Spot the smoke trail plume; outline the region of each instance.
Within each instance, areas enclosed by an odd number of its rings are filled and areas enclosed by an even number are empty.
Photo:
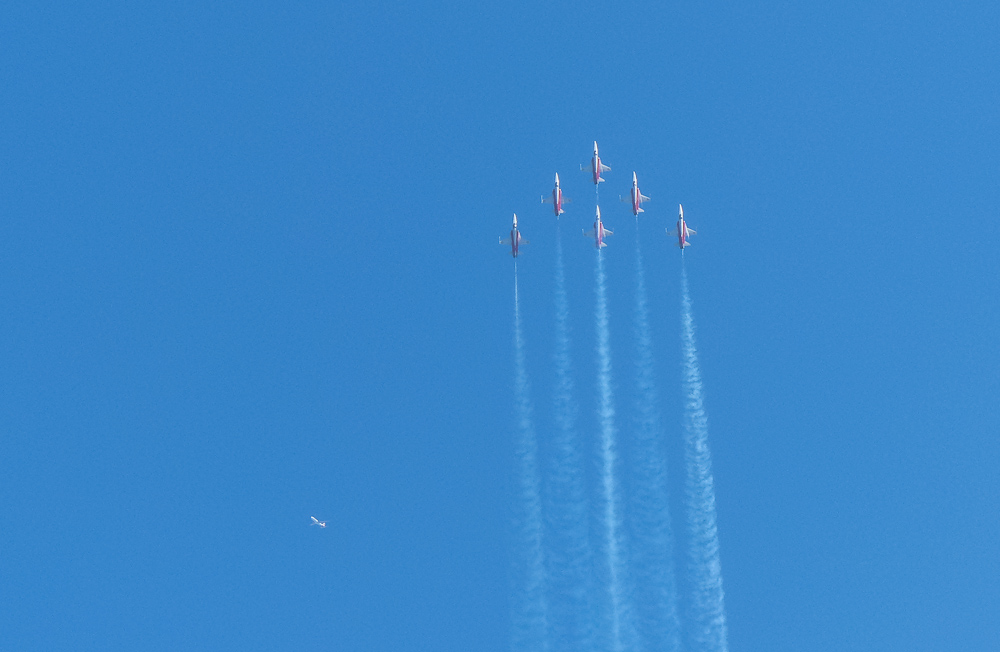
[[[590,543],[588,513],[583,464],[576,427],[577,409],[573,399],[574,386],[571,373],[568,300],[566,295],[561,240],[561,232],[557,232],[556,248],[555,291],[555,386],[554,407],[556,427],[553,440],[553,465],[549,486],[549,502],[547,539],[552,637],[554,650],[575,651],[592,649],[593,612],[591,603],[593,556]]]
[[[516,262],[514,272],[514,345],[515,379],[514,388],[517,422],[517,436],[515,450],[517,467],[516,489],[518,493],[514,521],[515,548],[513,573],[515,601],[513,609],[513,652],[544,652],[548,650],[548,618],[545,591],[545,573],[542,542],[542,521],[537,459],[538,447],[533,422],[529,383],[526,368],[519,303]]]
[[[632,453],[633,477],[630,557],[634,571],[637,626],[649,649],[675,652],[681,649],[673,555],[674,542],[669,507],[665,454],[661,440],[662,428],[655,381],[651,333],[649,323],[642,253],[637,232],[634,322],[636,349],[635,367],[637,396]]]
[[[627,646],[631,648],[634,641],[628,605],[625,594],[624,554],[620,518],[618,512],[618,489],[615,476],[617,457],[614,420],[615,416],[611,382],[611,359],[609,341],[609,324],[606,297],[606,281],[602,252],[598,249],[596,271],[596,319],[598,366],[598,413],[600,425],[600,473],[603,503],[602,521],[605,528],[609,609],[610,649],[614,652],[622,652]]]
[[[720,556],[716,520],[714,486],[708,442],[707,418],[703,406],[702,385],[696,347],[691,303],[686,272],[686,268],[682,267],[682,348],[683,382],[685,397],[685,452],[687,475],[685,484],[688,522],[690,538],[688,556],[692,595],[688,611],[690,650],[712,652],[726,652],[728,648]]]

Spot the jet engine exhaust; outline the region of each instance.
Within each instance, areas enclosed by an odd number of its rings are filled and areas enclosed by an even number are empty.
[[[634,480],[631,484],[632,505],[630,560],[634,569],[636,623],[648,650],[680,651],[680,629],[677,611],[677,596],[673,557],[674,541],[669,507],[665,453],[661,440],[663,431],[655,378],[652,339],[649,321],[642,252],[637,230],[635,256],[635,298],[634,313],[636,409],[631,460]]]
[[[619,492],[615,476],[615,467],[617,463],[616,435],[614,422],[615,414],[611,382],[611,360],[609,340],[609,322],[606,295],[606,281],[602,251],[598,250],[596,266],[596,317],[598,380],[598,414],[600,425],[600,472],[603,504],[603,523],[606,534],[606,549],[610,610],[610,649],[614,652],[622,652],[626,647],[626,639],[630,643],[635,639],[629,627],[630,615],[623,587],[624,582],[623,547],[620,518],[618,512]]]
[[[714,485],[708,441],[707,419],[703,404],[703,390],[695,340],[693,317],[686,270],[682,261],[682,363],[685,404],[684,418],[686,471],[685,491],[689,533],[688,566],[692,595],[687,610],[689,649],[713,652],[727,652],[728,648],[720,556],[716,519]]]
[[[588,516],[589,512],[584,476],[583,462],[576,423],[577,407],[573,398],[574,391],[568,327],[569,313],[566,291],[561,239],[561,230],[557,224],[555,279],[555,381],[554,402],[555,428],[552,450],[552,469],[549,484],[549,513],[546,537],[549,567],[549,596],[553,645],[556,650],[574,651],[591,649],[593,633],[592,578],[593,553],[591,547]]]
[[[546,600],[546,582],[542,540],[543,536],[538,464],[538,445],[533,421],[529,382],[526,369],[518,291],[517,270],[515,262],[514,275],[514,393],[517,422],[517,436],[515,440],[516,486],[519,500],[515,501],[513,573],[514,593],[512,651],[517,652],[535,652],[548,649],[548,612]]]

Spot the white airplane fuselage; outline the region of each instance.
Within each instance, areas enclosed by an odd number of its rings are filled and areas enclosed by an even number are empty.
[[[513,219],[513,223],[510,235],[510,242],[512,250],[512,257],[517,258],[520,241],[520,234],[517,225],[516,213]]]
[[[678,244],[679,248],[683,249],[688,244],[687,241],[688,235],[687,230],[687,226],[682,216],[681,218],[678,219],[677,226]]]
[[[642,196],[637,184],[637,179],[635,173],[633,173],[633,185],[631,191],[632,212],[636,217],[640,212],[644,212],[641,206],[642,200],[643,202]]]
[[[595,246],[598,250],[607,245],[604,243],[605,231],[603,223],[601,219],[600,210],[597,206],[594,228]]]
[[[691,244],[688,241],[689,236],[694,232],[689,229],[684,218],[683,209],[682,204],[679,208],[679,215],[677,223],[676,234],[678,241],[678,247],[682,250]]]
[[[556,173],[555,184],[552,193],[552,201],[553,203],[555,216],[557,217],[564,212],[563,207],[563,197],[558,175]]]
[[[597,144],[595,140],[592,161],[592,175],[594,184],[596,185],[605,180],[601,178],[601,163]]]

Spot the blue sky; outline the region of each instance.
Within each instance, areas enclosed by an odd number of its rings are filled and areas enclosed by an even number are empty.
[[[997,7],[989,3],[683,5],[655,3],[327,4],[239,3],[13,3],[0,11],[0,253],[0,460],[1,648],[25,650],[508,649],[509,641],[508,527],[512,436],[512,261],[496,242],[515,211],[528,244],[518,262],[528,361],[540,438],[551,427],[555,218],[536,202],[558,171],[573,203],[561,220],[581,435],[596,433],[592,248],[576,229],[591,226],[592,188],[578,169],[596,139],[611,171],[601,189],[606,224],[615,231],[606,252],[614,381],[624,437],[630,404],[634,243],[641,236],[667,449],[680,445],[679,255],[664,235],[680,201],[697,238],[687,257],[712,443],[731,649],[787,650],[994,650],[1000,645],[998,375],[1000,196]],[[621,203],[634,169],[650,202],[638,225]],[[312,514],[331,521],[326,531],[306,526]]]

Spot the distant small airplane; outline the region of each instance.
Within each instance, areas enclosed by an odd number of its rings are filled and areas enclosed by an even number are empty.
[[[322,528],[325,528],[327,524],[325,521],[320,521],[316,519],[317,518],[311,516],[312,523],[309,525],[317,525]]]
[[[572,200],[563,196],[560,186],[559,175],[555,174],[555,184],[551,198],[546,198],[542,195],[541,203],[551,203],[553,204],[555,216],[557,217],[564,212],[563,207],[563,203],[571,203]]]
[[[642,202],[650,201],[649,197],[642,195],[638,187],[636,173],[633,171],[633,184],[630,192],[630,196],[633,214],[637,217],[639,212],[640,213],[645,211],[640,207]],[[625,201],[624,198],[620,198],[621,201]]]
[[[584,232],[584,236],[595,238],[595,246],[599,249],[607,246],[603,239],[607,235],[613,235],[613,231],[609,230],[605,228],[601,219],[600,209],[598,205],[596,208],[596,216],[593,229],[589,232]]]
[[[513,223],[509,239],[499,239],[499,243],[502,245],[511,245],[512,255],[515,259],[518,255],[519,247],[522,244],[529,244],[528,240],[523,240],[520,235],[517,225],[516,212],[513,216]]]
[[[666,230],[668,235],[678,238],[678,247],[682,250],[691,244],[688,240],[689,236],[698,233],[694,230],[689,228],[688,227],[684,219],[683,206],[679,204],[679,216],[676,229],[675,231]]]
[[[600,176],[602,172],[611,171],[610,167],[603,165],[599,156],[597,143],[594,140],[593,156],[591,162],[591,170],[593,181],[595,185],[605,180]],[[582,164],[580,167],[581,171],[586,171]]]

